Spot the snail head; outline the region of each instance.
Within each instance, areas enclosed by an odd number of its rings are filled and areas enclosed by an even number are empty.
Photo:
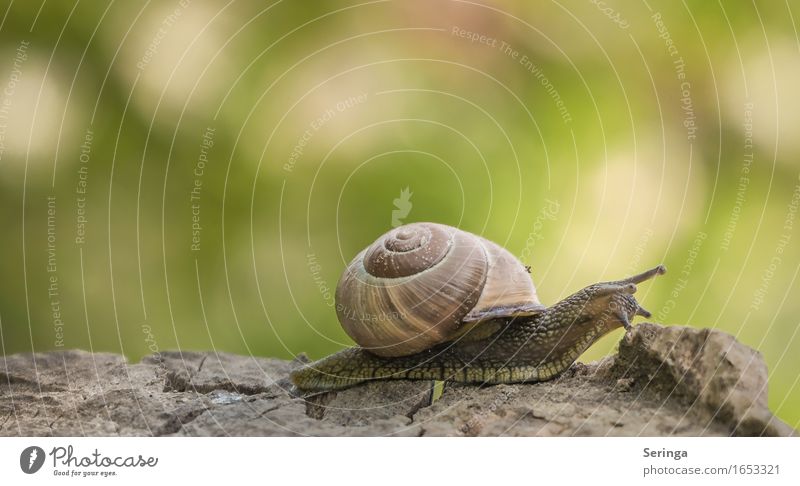
[[[654,268],[640,274],[621,280],[594,284],[584,289],[586,300],[581,312],[582,320],[590,320],[610,331],[623,326],[627,331],[631,326],[631,322],[636,315],[648,318],[653,315],[639,304],[634,295],[637,290],[637,284],[666,273],[666,269],[662,264]]]

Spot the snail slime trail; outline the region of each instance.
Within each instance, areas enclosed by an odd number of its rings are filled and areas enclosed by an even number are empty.
[[[193,174],[194,178],[190,196],[191,220],[191,242],[190,247],[191,251],[199,251],[201,247],[201,234],[202,230],[201,219],[201,198],[203,179],[207,165],[209,161],[208,156],[210,150],[214,144],[214,136],[215,128],[207,127],[202,137],[199,156],[194,167]]]

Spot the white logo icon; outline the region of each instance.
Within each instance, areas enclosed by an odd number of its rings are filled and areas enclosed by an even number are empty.
[[[23,450],[20,456],[20,466],[23,472],[27,474],[35,474],[42,466],[45,459],[45,454],[43,449],[37,446],[30,446]]]

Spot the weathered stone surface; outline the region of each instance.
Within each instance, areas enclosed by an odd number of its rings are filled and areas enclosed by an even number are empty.
[[[696,329],[678,326],[668,327],[644,324],[637,327],[637,332],[630,333],[621,341],[613,373],[632,378],[639,388],[670,401],[685,409],[693,422],[723,423],[733,435],[789,435],[795,431],[772,415],[767,406],[768,370],[760,353],[740,343],[730,334],[710,329]]]
[[[732,336],[715,330],[659,326],[645,323],[637,326],[621,340],[618,354],[590,364],[578,363],[560,377],[547,383],[486,386],[446,385],[440,398],[432,403],[432,382],[375,382],[338,392],[298,399],[287,390],[287,375],[304,360],[290,361],[216,353],[170,352],[151,356],[131,365],[118,355],[77,351],[11,355],[0,359],[0,435],[157,435],[203,436],[346,435],[513,435],[518,436],[691,435],[793,435],[797,432],[773,416],[767,408],[767,369],[759,353],[737,342]]]

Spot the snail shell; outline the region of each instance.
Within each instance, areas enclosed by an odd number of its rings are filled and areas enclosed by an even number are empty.
[[[410,355],[454,339],[484,322],[500,317],[534,314],[545,309],[538,299],[534,285],[525,267],[509,252],[496,244],[476,235],[449,226],[432,223],[413,223],[396,228],[384,234],[354,258],[341,277],[336,290],[336,310],[338,319],[349,336],[359,345],[380,356],[389,357]]]

